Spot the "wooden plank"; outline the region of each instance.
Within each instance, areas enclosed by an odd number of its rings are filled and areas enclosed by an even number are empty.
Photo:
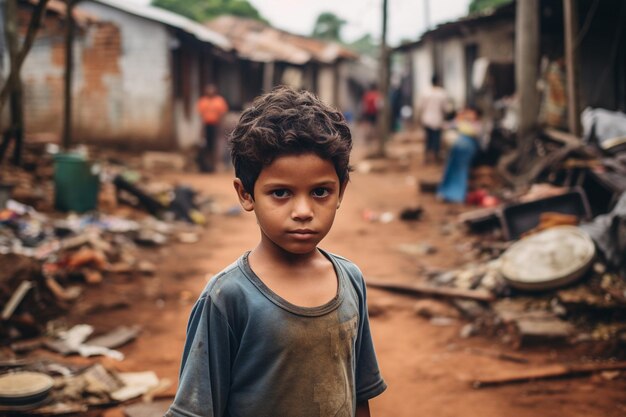
[[[532,166],[533,156],[533,145],[534,133],[537,123],[539,103],[539,94],[536,87],[537,80],[539,76],[540,23],[539,15],[539,0],[516,1],[515,32],[515,67],[516,95],[518,102],[518,114],[517,149],[519,157],[515,164],[522,172]]]
[[[415,283],[411,284],[393,283],[377,280],[367,279],[366,283],[368,287],[376,288],[417,295],[442,297],[447,298],[460,298],[486,302],[490,302],[495,300],[495,296],[491,292],[483,290],[468,290],[459,288],[441,287],[437,287],[425,284],[421,284]]]
[[[573,365],[565,365],[559,364],[551,365],[540,368],[517,371],[491,377],[482,377],[472,381],[472,385],[476,388],[507,384],[519,383],[537,380],[559,378],[580,376],[595,372],[621,370],[626,370],[626,362],[616,362],[612,363],[596,363]]]
[[[501,360],[525,364],[530,362],[526,357],[520,355],[509,353],[505,353],[495,350],[476,348],[469,347],[466,351],[473,354],[490,357]]]

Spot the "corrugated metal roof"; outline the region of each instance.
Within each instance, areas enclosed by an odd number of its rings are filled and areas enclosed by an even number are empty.
[[[226,36],[232,43],[239,56],[246,59],[259,62],[267,62],[278,61],[290,63],[296,65],[302,65],[313,60],[324,63],[332,63],[341,58],[352,59],[357,59],[359,55],[335,43],[328,42],[289,33],[269,26],[261,22],[251,19],[225,15],[207,22],[206,26]]]
[[[181,15],[156,7],[148,5],[143,5],[121,0],[93,0],[94,2],[118,9],[128,13],[172,27],[179,29],[194,36],[199,40],[205,42],[210,43],[224,50],[232,50],[232,43],[223,35],[212,30],[201,24]]]

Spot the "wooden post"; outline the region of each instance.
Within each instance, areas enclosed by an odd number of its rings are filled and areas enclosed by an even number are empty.
[[[519,107],[519,123],[517,135],[519,157],[518,162],[518,172],[526,169],[529,162],[533,144],[532,140],[537,121],[539,98],[536,86],[538,78],[539,46],[539,0],[525,0],[516,2],[515,55],[516,88]]]
[[[10,63],[10,71],[5,86],[9,101],[10,118],[9,127],[4,136],[0,152],[0,160],[1,162],[12,139],[14,145],[12,163],[19,166],[21,162],[21,153],[23,138],[23,90],[21,86],[20,69],[21,65],[20,58],[20,52],[18,44],[17,9],[17,4],[15,0],[8,0],[6,4],[5,37]]]
[[[274,77],[275,67],[275,63],[272,61],[265,63],[264,67],[263,80],[263,89],[265,94],[271,91],[274,85],[273,83]]]
[[[565,55],[567,76],[567,93],[568,103],[567,107],[568,113],[568,126],[570,133],[578,137],[581,133],[578,70],[578,54],[576,42],[578,35],[579,24],[578,19],[578,9],[576,0],[563,0],[564,20]]]
[[[5,153],[13,139],[15,147],[14,146],[13,162],[17,164],[20,158],[18,154],[20,145],[17,144],[18,138],[18,119],[20,119],[20,101],[18,85],[21,81],[19,77],[18,58],[19,54],[18,39],[17,14],[17,5],[16,0],[9,0],[5,2],[5,34],[6,43],[10,64],[10,70],[9,75],[5,81],[4,92],[9,101],[9,110],[10,114],[9,121],[9,127],[5,133],[0,154],[0,161],[2,161]]]
[[[379,136],[377,156],[385,156],[385,146],[389,132],[389,119],[390,115],[389,96],[389,73],[390,55],[387,43],[387,22],[388,0],[383,0],[382,11],[382,30],[380,56],[380,75],[379,90],[381,95],[382,107],[378,116],[378,126]]]
[[[73,13],[75,1],[73,0],[67,0],[66,23],[65,50],[64,106],[63,148],[67,151],[70,147],[72,143],[72,86],[73,64],[73,50],[74,28],[74,18]]]

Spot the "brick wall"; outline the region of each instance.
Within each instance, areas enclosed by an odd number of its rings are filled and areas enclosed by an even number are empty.
[[[73,110],[73,136],[76,143],[89,143],[119,144],[134,148],[155,149],[171,148],[176,145],[173,126],[170,67],[169,33],[167,28],[160,24],[111,9],[111,15],[88,12],[98,17],[98,21],[78,30],[74,45]],[[59,138],[62,132],[65,47],[64,21],[56,16],[48,15],[45,20],[31,51],[24,64],[22,75],[25,97],[25,122],[27,135],[44,135]],[[29,9],[20,10],[20,27],[25,30],[30,14]]]

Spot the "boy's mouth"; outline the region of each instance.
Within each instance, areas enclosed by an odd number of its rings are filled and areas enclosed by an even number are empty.
[[[292,230],[287,233],[289,234],[296,238],[308,238],[316,234],[317,234],[317,232],[313,230],[309,229],[295,229],[297,230]]]

